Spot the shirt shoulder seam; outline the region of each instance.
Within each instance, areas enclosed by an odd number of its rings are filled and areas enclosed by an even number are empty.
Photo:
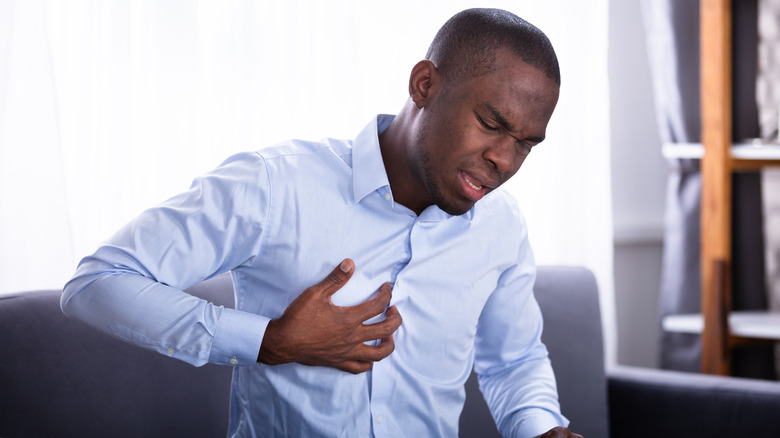
[[[265,226],[263,229],[257,251],[254,255],[254,259],[258,260],[263,250],[265,240],[271,226],[270,219],[274,201],[273,185],[271,179],[267,163],[267,158],[259,152],[255,152],[263,163],[263,169],[267,183],[268,191],[268,206],[265,213]]]

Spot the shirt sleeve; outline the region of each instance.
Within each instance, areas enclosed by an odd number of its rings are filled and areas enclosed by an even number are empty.
[[[198,282],[252,262],[260,250],[270,200],[268,175],[262,157],[254,152],[232,156],[215,170],[196,179],[189,190],[143,213],[101,245],[96,252],[81,261],[73,278],[65,286],[61,302],[63,312],[102,331],[137,345],[199,366],[208,362],[233,365],[254,365],[268,321],[266,317],[218,306],[186,293],[184,289]]]
[[[532,292],[536,270],[530,245],[524,233],[520,246],[517,264],[505,271],[501,277],[497,288],[487,302],[479,321],[475,346],[475,371],[478,375],[480,387],[500,431],[505,437],[534,437],[557,426],[568,426],[568,420],[561,415],[555,379],[546,348],[541,340],[543,324],[541,312]]]

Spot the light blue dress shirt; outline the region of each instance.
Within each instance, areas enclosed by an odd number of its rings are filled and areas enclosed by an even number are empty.
[[[560,414],[554,378],[545,346],[541,342],[542,318],[532,292],[536,271],[524,221],[513,199],[501,190],[493,191],[462,216],[451,216],[432,205],[419,216],[393,200],[380,152],[378,136],[389,124],[393,116],[378,116],[352,141],[327,139],[320,142],[291,141],[256,152],[234,155],[215,170],[196,179],[190,190],[144,212],[81,262],[73,279],[66,286],[61,305],[65,313],[132,343],[196,365],[210,363],[234,365],[229,436],[324,437],[455,437],[465,395],[463,386],[474,364],[483,392],[505,436],[534,436],[567,421]],[[299,293],[322,279],[348,256],[356,262],[354,276],[332,299],[336,305],[352,306],[371,298],[385,281],[393,283],[392,305],[396,305],[404,321],[394,336],[396,349],[389,357],[375,364],[371,372],[355,375],[329,368],[288,364],[273,366],[255,363],[268,319],[278,317]],[[181,291],[193,284],[231,270],[237,310],[218,307]]]

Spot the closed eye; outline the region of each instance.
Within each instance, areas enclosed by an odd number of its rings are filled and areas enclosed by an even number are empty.
[[[490,124],[484,120],[481,116],[477,115],[477,118],[482,126],[487,129],[493,131],[499,131],[501,128]]]

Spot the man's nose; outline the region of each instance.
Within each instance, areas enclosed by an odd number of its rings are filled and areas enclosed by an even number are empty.
[[[500,173],[510,172],[514,170],[516,158],[517,150],[516,140],[510,136],[505,136],[509,138],[503,138],[495,141],[490,145],[486,149],[483,153],[483,158],[492,164],[495,170]]]

